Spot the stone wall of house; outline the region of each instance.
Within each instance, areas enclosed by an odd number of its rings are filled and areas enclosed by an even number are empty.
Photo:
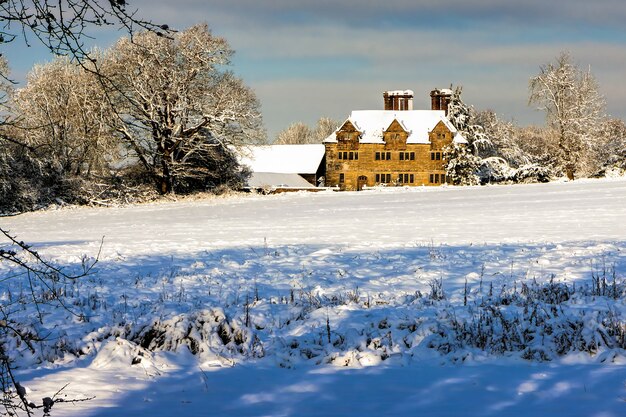
[[[365,186],[370,187],[384,184],[388,186],[407,186],[440,185],[446,182],[443,155],[443,148],[452,142],[452,133],[441,121],[429,134],[430,144],[416,144],[406,143],[407,134],[396,121],[383,134],[384,143],[359,143],[357,130],[348,122],[337,133],[337,143],[326,143],[326,186],[337,186],[343,190],[357,190]]]

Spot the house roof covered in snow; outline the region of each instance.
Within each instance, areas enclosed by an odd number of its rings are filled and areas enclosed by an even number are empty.
[[[467,143],[466,139],[462,136],[446,117],[444,111],[434,110],[411,110],[407,111],[383,110],[363,110],[359,111],[353,111],[348,119],[361,134],[360,143],[383,143],[383,133],[391,124],[396,119],[403,129],[409,133],[406,143],[421,143],[425,144],[429,143],[429,132],[440,122],[444,123],[449,130],[454,134],[454,141],[457,143]],[[336,142],[336,132],[325,139],[325,142]]]
[[[253,172],[258,173],[262,172],[267,173],[296,174],[315,174],[318,170],[324,156],[325,148],[323,144],[305,144],[303,145],[282,145],[250,146],[240,152],[239,162],[243,165],[249,166]]]

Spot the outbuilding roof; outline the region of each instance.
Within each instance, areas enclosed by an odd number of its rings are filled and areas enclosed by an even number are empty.
[[[360,143],[383,143],[383,133],[391,124],[395,119],[399,122],[403,129],[409,133],[407,143],[416,143],[429,144],[429,133],[440,122],[444,123],[448,129],[452,132],[456,143],[466,143],[467,141],[463,137],[446,117],[444,111],[434,110],[406,110],[402,111],[382,110],[361,110],[359,111],[353,111],[348,119],[361,134]],[[336,132],[326,138],[324,142],[336,142]]]
[[[304,179],[304,178],[297,174],[261,172],[254,172],[248,180],[247,182],[247,186],[253,188],[273,188],[296,189],[306,189],[315,188],[315,186]]]
[[[296,174],[315,174],[319,168],[324,156],[325,148],[323,144],[304,144],[302,145],[281,145],[251,146],[246,149],[241,151],[239,162],[250,167],[252,171],[258,173],[262,172],[269,173]]]

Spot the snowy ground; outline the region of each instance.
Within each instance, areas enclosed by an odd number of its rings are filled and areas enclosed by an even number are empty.
[[[557,415],[606,417],[626,414],[626,350],[602,338],[624,325],[626,278],[626,179],[469,188],[427,188],[374,190],[358,193],[302,193],[267,196],[247,196],[153,204],[120,208],[80,208],[32,213],[0,219],[0,223],[59,265],[72,269],[85,254],[95,256],[104,240],[96,273],[74,284],[59,284],[75,315],[51,306],[44,310],[44,325],[36,324],[37,311],[16,301],[25,290],[24,276],[1,281],[1,301],[15,309],[14,317],[31,317],[34,327],[50,335],[33,356],[16,345],[21,378],[35,399],[50,395],[69,382],[63,393],[72,398],[95,395],[95,400],[74,405],[56,404],[52,415],[110,416],[123,414],[243,416],[386,415],[487,416]],[[494,340],[487,348],[451,338],[455,322],[474,323],[485,305],[493,302],[510,322],[533,314],[521,293],[523,285],[540,294],[547,285],[568,285],[569,299],[553,309],[550,303],[539,304],[544,323],[518,328],[531,335],[532,347],[505,346]],[[608,292],[615,275],[620,297],[592,294],[592,276],[607,276]],[[579,322],[578,345],[558,353],[559,337]],[[440,281],[445,298],[432,296]],[[12,274],[6,265],[0,265],[0,277]],[[618,325],[610,328],[606,322],[615,319]]]

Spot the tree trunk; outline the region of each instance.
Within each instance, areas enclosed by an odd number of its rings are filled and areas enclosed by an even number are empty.
[[[165,195],[172,192],[172,181],[171,174],[167,160],[164,157],[161,162],[162,170],[162,174],[160,178],[159,190],[161,194]]]

